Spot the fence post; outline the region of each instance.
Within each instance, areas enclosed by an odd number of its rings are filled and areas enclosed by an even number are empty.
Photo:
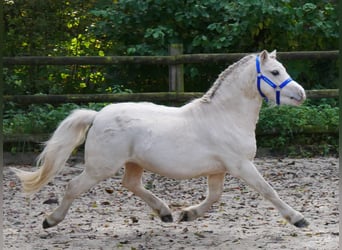
[[[169,65],[169,91],[178,93],[180,92],[184,92],[184,68],[183,64],[171,64],[173,65]],[[169,48],[169,53],[171,56],[175,56],[180,55],[183,53],[183,45],[181,44],[171,44]]]

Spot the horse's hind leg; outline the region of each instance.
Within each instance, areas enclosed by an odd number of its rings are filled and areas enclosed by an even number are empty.
[[[292,224],[298,227],[304,227],[308,226],[308,222],[305,220],[303,215],[291,207],[281,200],[276,192],[265,180],[258,171],[252,162],[246,161],[239,167],[236,172],[232,171],[231,173],[237,177],[242,179],[249,185],[261,194],[265,198],[273,203],[273,204],[279,211],[284,218]]]
[[[207,211],[208,211],[212,204],[219,200],[221,196],[223,190],[223,186],[225,175],[225,173],[221,173],[219,174],[209,175],[208,178],[208,191],[206,199],[204,201],[197,205],[186,208],[182,211],[180,216],[179,221],[191,221],[201,216]]]
[[[125,166],[125,172],[122,183],[124,187],[128,189],[145,201],[159,216],[163,222],[172,222],[173,220],[169,207],[161,200],[149,191],[145,189],[143,185],[141,180],[143,172],[143,168],[136,164],[132,163],[127,163]]]
[[[64,196],[61,203],[43,222],[43,228],[48,228],[56,225],[64,219],[73,201],[73,200],[96,184],[104,178],[95,178],[88,174],[86,168],[81,174],[70,181],[67,188]]]

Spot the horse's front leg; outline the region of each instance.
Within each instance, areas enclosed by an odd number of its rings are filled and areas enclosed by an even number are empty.
[[[268,184],[258,171],[252,162],[246,160],[240,167],[235,169],[231,171],[231,174],[239,178],[243,179],[246,183],[257,191],[266,199],[273,203],[273,204],[279,211],[282,216],[288,221],[292,224],[299,228],[308,226],[309,223],[305,220],[303,215],[288,205],[283,201],[279,197],[275,190]]]
[[[127,163],[125,166],[125,172],[122,183],[124,187],[125,187],[131,191],[142,199],[156,212],[163,222],[172,222],[173,220],[172,216],[171,211],[167,205],[161,200],[152,193],[144,188],[141,180],[143,172],[143,168],[138,165],[134,163]]]
[[[201,216],[207,211],[208,211],[212,204],[218,201],[221,196],[223,190],[223,186],[225,175],[225,173],[222,173],[218,174],[208,175],[208,187],[207,196],[205,200],[199,204],[194,206],[191,206],[186,208],[182,211],[180,216],[179,221],[191,221]]]

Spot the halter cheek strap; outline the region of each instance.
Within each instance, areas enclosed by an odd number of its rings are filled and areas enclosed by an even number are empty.
[[[274,89],[275,89],[276,95],[276,104],[279,105],[280,105],[280,93],[281,89],[285,87],[286,85],[292,81],[292,78],[289,78],[282,82],[279,86],[277,85],[271,80],[265,76],[261,73],[260,64],[260,60],[258,55],[256,58],[256,62],[257,80],[257,88],[261,97],[265,99],[266,102],[268,102],[268,99],[261,90],[261,80],[263,80],[265,82]]]

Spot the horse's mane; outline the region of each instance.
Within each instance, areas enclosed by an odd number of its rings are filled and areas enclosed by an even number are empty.
[[[207,103],[211,102],[211,100],[215,94],[218,89],[221,85],[226,77],[232,73],[235,69],[248,61],[253,57],[253,55],[249,55],[244,57],[243,58],[231,65],[222,72],[220,74],[212,86],[200,99],[201,102]]]

